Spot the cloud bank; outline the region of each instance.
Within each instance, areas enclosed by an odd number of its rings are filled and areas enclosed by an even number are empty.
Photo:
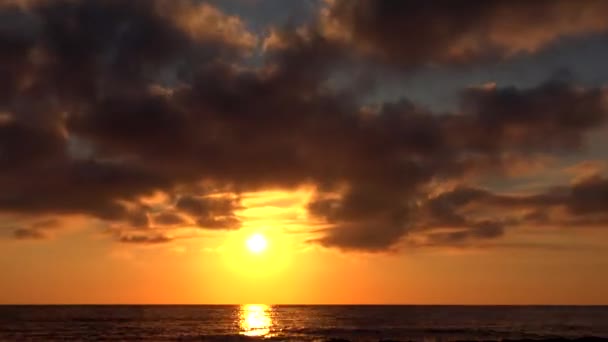
[[[435,113],[406,99],[370,106],[360,100],[368,89],[355,86],[339,90],[329,84],[337,68],[352,63],[354,54],[397,68],[427,65],[501,61],[521,52],[533,53],[564,37],[605,32],[608,7],[604,1],[469,1],[461,9],[448,2],[366,1],[333,1],[308,28],[273,30],[281,43],[268,50],[242,19],[210,5],[193,1],[11,1],[0,7],[0,213],[26,216],[84,215],[107,223],[117,241],[128,243],[169,243],[171,230],[183,225],[216,230],[239,229],[240,194],[268,189],[293,189],[306,184],[317,189],[308,207],[309,218],[329,224],[314,243],[346,250],[382,251],[394,248],[412,234],[426,233],[426,245],[441,245],[500,238],[509,227],[526,224],[601,225],[606,219],[606,180],[599,176],[530,196],[506,195],[467,185],[442,191],[438,184],[463,183],[472,175],[502,175],[510,167],[507,156],[528,160],[538,154],[555,155],[584,149],[587,132],[604,124],[608,116],[607,89],[582,86],[552,79],[531,88],[484,86],[463,89],[459,107],[448,113]],[[33,226],[13,231],[16,238],[44,238],[43,232]],[[151,204],[143,199],[161,192],[167,196],[161,203]],[[485,206],[502,210],[491,218],[481,214]]]

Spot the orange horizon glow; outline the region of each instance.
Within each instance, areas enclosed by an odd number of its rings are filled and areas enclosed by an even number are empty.
[[[246,208],[240,214],[244,226],[239,230],[205,234],[199,238],[181,239],[169,244],[134,247],[115,244],[101,236],[88,235],[92,228],[74,229],[57,239],[41,243],[32,242],[17,246],[0,240],[5,258],[0,259],[0,266],[6,278],[20,280],[0,283],[0,303],[62,303],[204,304],[256,303],[281,304],[559,304],[577,303],[590,304],[608,302],[601,285],[607,281],[608,276],[593,271],[608,259],[597,258],[598,250],[557,253],[551,250],[486,248],[462,250],[454,249],[413,250],[399,254],[345,252],[320,247],[307,241],[315,237],[319,228],[307,226],[304,208],[307,192],[272,192],[248,195]],[[545,235],[556,243],[589,243],[574,234],[546,231]],[[247,240],[259,235],[267,241],[266,250],[256,254],[247,248]],[[533,233],[524,230],[507,238],[510,243],[517,244]],[[593,241],[605,241],[606,232],[596,232]],[[577,276],[562,277],[566,272]],[[581,287],[587,291],[572,291]]]

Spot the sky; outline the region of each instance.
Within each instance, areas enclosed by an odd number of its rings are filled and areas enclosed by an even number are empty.
[[[467,0],[463,1],[351,0],[132,0],[0,0],[0,304],[243,304],[608,304],[608,126],[608,2],[601,0]],[[247,248],[261,239],[267,246]]]

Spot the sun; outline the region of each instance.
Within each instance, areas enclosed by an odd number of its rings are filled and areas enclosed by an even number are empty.
[[[266,238],[261,234],[254,234],[248,238],[246,242],[246,245],[249,251],[253,253],[258,254],[264,252],[267,248],[268,244]]]

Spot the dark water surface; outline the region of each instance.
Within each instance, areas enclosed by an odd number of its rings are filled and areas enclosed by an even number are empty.
[[[323,341],[334,339],[357,341],[399,340],[404,341],[504,340],[539,339],[561,338],[574,339],[585,337],[608,338],[608,306],[357,306],[284,306],[245,305],[241,306],[0,306],[0,341],[109,340],[136,340],[159,341],[179,340],[228,341],[269,340],[292,341]]]

